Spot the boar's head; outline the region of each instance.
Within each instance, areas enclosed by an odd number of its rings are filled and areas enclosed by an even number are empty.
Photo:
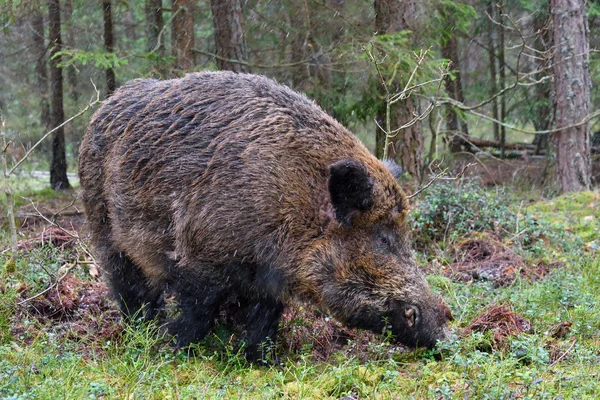
[[[331,219],[323,239],[312,255],[319,278],[316,284],[321,303],[332,312],[334,316],[348,326],[379,332],[390,329],[396,340],[406,345],[431,347],[448,336],[447,320],[452,319],[450,311],[430,289],[424,274],[416,264],[411,248],[406,220],[407,200],[393,175],[399,168],[370,160],[369,168],[362,162],[354,160],[342,160],[330,165],[328,187],[331,201],[329,211]]]

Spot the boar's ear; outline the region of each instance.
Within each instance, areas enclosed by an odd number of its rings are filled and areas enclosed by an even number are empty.
[[[363,164],[354,160],[345,159],[330,165],[329,189],[336,220],[342,224],[350,225],[353,214],[357,211],[365,211],[369,209],[373,206],[373,179],[366,168]]]
[[[397,179],[402,175],[403,171],[402,169],[394,160],[390,159],[383,159],[382,162],[390,172],[395,179]]]

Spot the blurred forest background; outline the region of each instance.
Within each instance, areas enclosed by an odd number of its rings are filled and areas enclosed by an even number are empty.
[[[71,0],[3,0],[0,9],[0,82],[0,105],[7,140],[8,170],[49,130],[61,126],[32,153],[24,169],[50,171],[52,188],[69,188],[68,170],[74,173],[79,143],[96,103],[75,119],[61,125],[92,103],[98,90],[100,101],[127,80],[142,77],[173,78],[191,71],[223,69],[263,74],[306,94],[353,131],[380,157],[395,158],[409,176],[422,184],[437,170],[431,167],[432,160],[468,160],[483,164],[509,158],[498,169],[511,171],[509,176],[530,174],[533,181],[565,192],[589,189],[598,178],[598,149],[600,136],[591,134],[597,125],[600,67],[596,50],[600,36],[600,5],[594,2],[554,0],[451,1],[447,0],[364,1],[330,0],[266,1],[250,0],[104,0],[93,1]],[[487,181],[500,184],[504,177],[491,175]]]

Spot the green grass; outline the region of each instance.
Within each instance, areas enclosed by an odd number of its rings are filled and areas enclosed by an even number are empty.
[[[123,325],[120,332],[107,338],[71,337],[58,334],[62,321],[44,320],[16,305],[25,286],[31,295],[45,289],[54,275],[77,255],[49,247],[39,248],[19,254],[15,274],[3,273],[0,282],[0,398],[15,399],[98,398],[157,399],[211,398],[254,399],[338,399],[351,394],[363,399],[537,398],[597,398],[600,387],[600,253],[591,243],[600,239],[600,201],[597,193],[582,193],[563,196],[521,207],[518,199],[513,199],[512,209],[528,215],[544,227],[555,231],[541,246],[549,259],[559,258],[563,263],[542,279],[534,281],[518,278],[512,285],[497,288],[486,282],[456,282],[441,275],[430,275],[429,280],[434,290],[441,294],[454,313],[454,339],[437,350],[398,351],[383,340],[364,345],[372,356],[365,358],[346,349],[337,352],[326,362],[317,362],[308,348],[292,354],[282,350],[284,366],[271,368],[248,366],[237,350],[236,343],[215,335],[199,345],[196,357],[180,351],[174,352],[159,329],[152,325]],[[532,331],[507,338],[499,347],[492,347],[490,333],[463,334],[462,330],[487,306],[494,303],[506,303],[515,312],[532,323]],[[552,337],[556,325],[570,322],[570,332],[563,337]],[[27,193],[48,202],[56,200],[51,192]],[[540,248],[520,248],[524,256],[539,257]],[[79,266],[73,272],[79,279],[87,279],[87,271]],[[441,254],[422,255],[418,259],[429,260],[449,256]],[[505,241],[516,245],[509,234]],[[439,242],[440,249],[450,246]]]

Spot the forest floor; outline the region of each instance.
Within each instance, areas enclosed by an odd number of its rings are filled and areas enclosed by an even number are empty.
[[[23,187],[18,197],[19,253],[15,266],[7,262],[5,250],[0,257],[3,266],[0,282],[0,398],[23,399],[54,398],[122,398],[133,399],[204,398],[425,399],[474,398],[514,399],[521,398],[597,398],[600,386],[600,193],[588,192],[543,199],[539,192],[494,188],[485,190],[475,184],[434,186],[416,198],[411,222],[418,260],[428,274],[429,282],[454,312],[453,339],[434,350],[413,350],[391,344],[385,336],[345,328],[327,315],[296,304],[286,310],[275,352],[281,357],[282,365],[267,367],[246,365],[236,332],[221,325],[190,354],[172,349],[169,339],[156,324],[124,323],[87,249],[88,240],[82,210],[74,191],[60,193]],[[0,235],[0,249],[8,249],[8,234]]]

